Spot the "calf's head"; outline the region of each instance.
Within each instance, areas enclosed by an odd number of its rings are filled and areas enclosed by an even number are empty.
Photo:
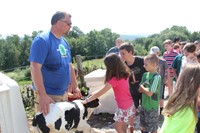
[[[83,119],[86,119],[84,118],[88,119],[89,119],[89,118],[93,112],[94,110],[94,108],[98,107],[100,105],[99,100],[100,99],[96,99],[92,101],[85,104],[84,103],[85,110],[83,115]]]

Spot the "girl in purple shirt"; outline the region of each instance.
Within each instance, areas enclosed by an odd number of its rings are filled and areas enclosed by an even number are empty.
[[[83,104],[84,104],[93,100],[99,97],[105,93],[112,88],[114,92],[115,99],[118,107],[115,113],[114,119],[115,121],[115,126],[114,126],[117,132],[122,133],[126,133],[128,124],[130,128],[130,132],[133,133],[134,128],[133,126],[135,114],[135,108],[134,103],[129,90],[129,86],[128,81],[130,74],[129,70],[127,67],[118,55],[114,54],[110,54],[106,56],[104,60],[104,63],[106,67],[106,71],[105,84],[101,89],[93,93],[92,94],[91,96],[84,101],[83,100]]]

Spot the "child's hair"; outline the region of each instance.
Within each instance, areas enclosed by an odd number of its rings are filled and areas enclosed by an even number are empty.
[[[168,39],[163,42],[163,46],[165,46],[165,44],[168,44],[172,46],[172,41],[169,39]]]
[[[199,50],[196,54],[197,59],[200,59],[200,52]]]
[[[112,53],[110,54],[109,54],[105,57],[104,62],[104,63],[106,67],[106,75],[105,82],[108,82],[112,77],[116,77],[118,79],[125,78],[125,79],[129,77],[130,76],[130,72],[128,67],[121,59],[117,54],[113,53]]]
[[[176,43],[176,44],[173,45],[173,48],[176,50],[180,48],[180,45]]]
[[[196,47],[194,43],[188,43],[184,46],[183,50],[185,50],[190,53],[192,53],[196,51]]]
[[[150,61],[150,63],[154,64],[158,64],[159,60],[159,59],[156,54],[150,54],[146,56],[145,55],[144,60],[146,60]]]
[[[192,107],[195,115],[197,116],[196,108],[197,106],[198,90],[200,86],[199,78],[200,76],[200,65],[196,65],[188,64],[190,65],[186,65],[186,66],[183,70],[179,78],[175,87],[175,91],[169,99],[168,102],[163,111],[163,115],[169,116],[172,115],[181,109],[185,107]]]
[[[176,37],[173,39],[173,43],[176,43],[181,41],[182,40],[178,37]]]
[[[179,45],[181,45],[185,46],[187,43],[187,41],[183,41],[179,43],[181,44]]]
[[[124,42],[124,44],[123,42],[119,48],[119,50],[126,50],[128,52],[132,52],[133,55],[134,53],[134,49],[133,44],[128,42]]]

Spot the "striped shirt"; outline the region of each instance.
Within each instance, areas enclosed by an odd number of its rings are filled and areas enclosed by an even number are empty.
[[[172,68],[172,63],[175,58],[178,54],[173,48],[170,52],[166,51],[164,52],[163,57],[165,61],[166,59],[166,62],[170,71],[170,77],[174,77],[174,74]]]

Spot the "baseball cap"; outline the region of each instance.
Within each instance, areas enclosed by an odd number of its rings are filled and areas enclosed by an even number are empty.
[[[149,54],[157,54],[159,51],[160,53],[160,51],[159,47],[155,46],[154,46],[152,47],[151,48]]]

